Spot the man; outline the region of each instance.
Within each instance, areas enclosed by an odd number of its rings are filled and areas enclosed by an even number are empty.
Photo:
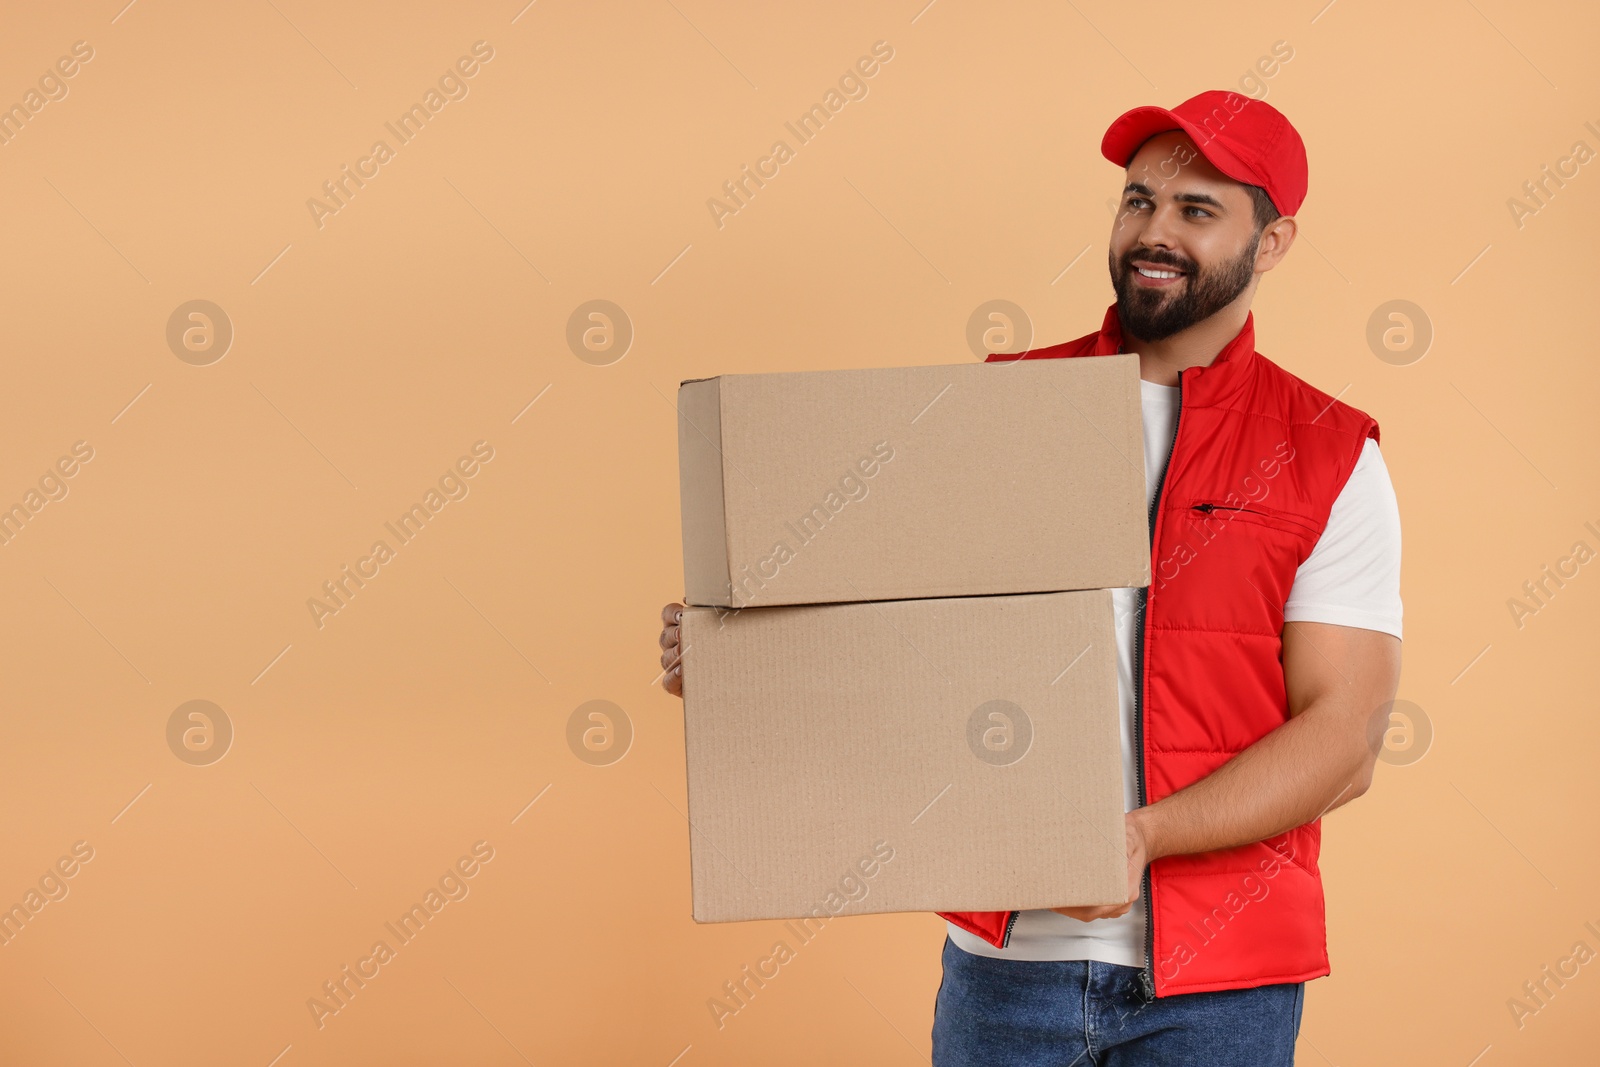
[[[1082,358],[1127,351],[1139,353],[1152,547],[1152,586],[1114,591],[1124,756],[1129,898],[1120,906],[950,914],[933,1030],[933,1064],[1291,1065],[1306,981],[1329,973],[1318,857],[1321,816],[1368,790],[1398,683],[1401,627],[1399,514],[1370,416],[1301,381],[1255,351],[1251,302],[1260,278],[1289,253],[1308,180],[1304,143],[1284,115],[1263,102],[1213,90],[1171,108],[1137,107],[1111,123],[1101,153],[1128,172],[1111,238],[1108,264],[1116,296],[1099,331],[1065,344],[989,359]],[[682,695],[675,603],[663,610],[663,685]]]

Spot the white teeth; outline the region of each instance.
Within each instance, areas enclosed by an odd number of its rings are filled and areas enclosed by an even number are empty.
[[[1176,278],[1181,276],[1181,272],[1167,271],[1154,271],[1139,267],[1134,268],[1144,276],[1155,279],[1161,279]]]

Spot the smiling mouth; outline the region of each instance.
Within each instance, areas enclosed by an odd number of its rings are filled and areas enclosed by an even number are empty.
[[[1131,273],[1134,277],[1135,286],[1148,289],[1168,288],[1176,285],[1187,276],[1187,272],[1166,268],[1149,268],[1131,264]]]

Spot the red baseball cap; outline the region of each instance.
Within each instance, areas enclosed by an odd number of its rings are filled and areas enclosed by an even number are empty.
[[[1287,118],[1270,104],[1229,91],[1210,90],[1199,94],[1170,109],[1153,106],[1136,107],[1124,113],[1109,126],[1102,140],[1102,155],[1124,169],[1147,138],[1164,131],[1182,129],[1215,169],[1239,182],[1263,187],[1281,215],[1293,215],[1303,203],[1307,190],[1308,168],[1304,142]]]

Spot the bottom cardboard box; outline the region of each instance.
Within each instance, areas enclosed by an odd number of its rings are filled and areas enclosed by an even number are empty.
[[[687,608],[681,622],[693,917],[707,922],[887,912],[1009,909],[1121,903],[1127,886],[1113,610],[1109,589],[1056,593],[744,609]]]

